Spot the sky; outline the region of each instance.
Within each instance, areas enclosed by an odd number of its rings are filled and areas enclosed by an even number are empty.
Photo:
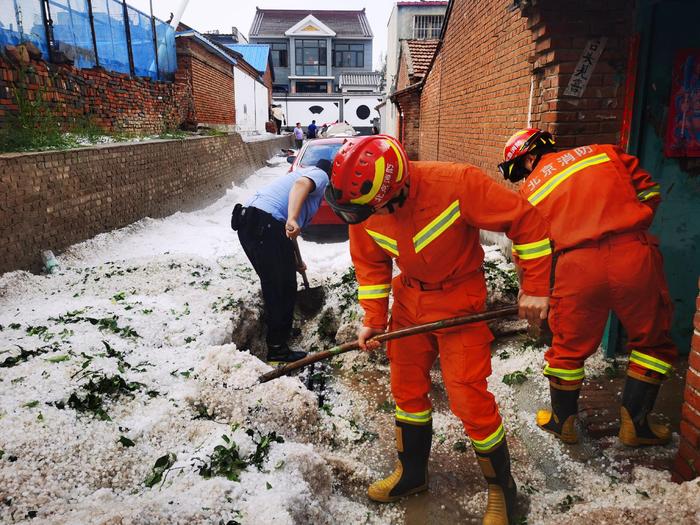
[[[230,33],[233,26],[237,27],[247,37],[257,7],[268,9],[319,9],[360,10],[364,7],[374,35],[373,48],[373,68],[378,68],[381,62],[381,55],[386,52],[387,42],[387,24],[394,0],[281,0],[190,0],[181,21],[200,32],[207,32],[217,29],[223,33]],[[152,0],[154,16],[167,21],[171,12],[176,12],[182,0]],[[127,3],[147,13],[149,12],[149,0],[127,0]]]

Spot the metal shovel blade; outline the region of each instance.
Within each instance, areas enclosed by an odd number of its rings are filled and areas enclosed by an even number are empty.
[[[300,271],[303,281],[305,287],[297,292],[296,301],[300,311],[303,315],[310,316],[314,315],[320,311],[325,301],[325,290],[320,286],[311,288],[305,270]],[[293,238],[292,242],[296,261],[299,267],[304,265],[298,245],[297,240]]]
[[[325,290],[320,286],[316,287],[311,287],[298,290],[296,298],[296,303],[298,306],[301,313],[307,316],[314,315],[320,311],[325,301]]]

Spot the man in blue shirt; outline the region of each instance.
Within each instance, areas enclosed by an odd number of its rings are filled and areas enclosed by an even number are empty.
[[[307,137],[308,139],[312,139],[316,138],[317,134],[317,130],[316,121],[312,119],[312,123],[308,126],[307,131]]]
[[[267,362],[291,362],[306,357],[306,352],[290,350],[287,342],[291,333],[297,284],[296,275],[297,265],[291,240],[297,237],[319,208],[330,176],[331,164],[327,159],[320,159],[315,167],[302,167],[280,178],[257,192],[244,207],[236,204],[232,218],[232,228],[236,230],[242,246],[261,282],[267,328],[266,342],[268,349]]]

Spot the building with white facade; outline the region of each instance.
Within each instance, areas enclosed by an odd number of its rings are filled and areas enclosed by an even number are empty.
[[[372,48],[373,34],[364,10],[278,10],[258,8],[249,33],[250,43],[269,45],[274,72],[273,104],[280,106],[286,117],[288,128],[300,121],[305,128],[314,119],[318,126],[344,120],[361,132],[370,132],[378,114],[374,108],[381,99],[379,88],[381,77],[372,70]]]

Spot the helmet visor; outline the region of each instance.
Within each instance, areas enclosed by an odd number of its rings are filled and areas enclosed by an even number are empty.
[[[375,211],[373,207],[367,205],[363,205],[350,203],[338,203],[335,196],[335,192],[331,185],[327,185],[325,192],[325,199],[335,214],[348,224],[357,224],[362,222],[369,218]]]

